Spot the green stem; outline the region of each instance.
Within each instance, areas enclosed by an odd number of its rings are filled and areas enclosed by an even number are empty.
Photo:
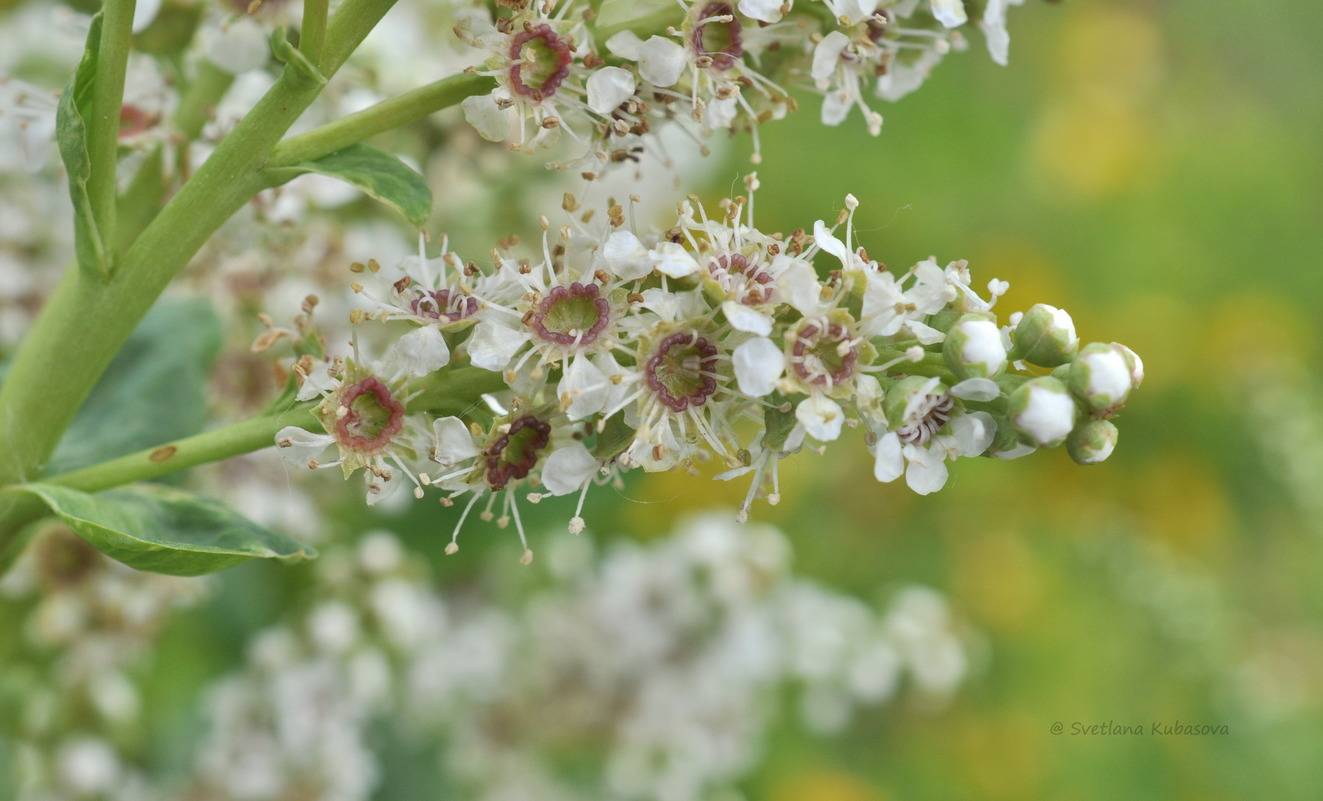
[[[0,487],[37,477],[89,391],[158,296],[216,229],[269,181],[261,172],[271,150],[322,89],[286,68],[267,93],[129,247],[109,281],[86,280],[81,270],[67,270],[14,356],[9,372],[0,390],[0,433],[5,443],[4,459],[0,461]],[[329,26],[321,65],[327,76],[337,70],[391,6],[394,0],[344,0]],[[23,502],[0,501],[0,554],[11,544],[15,529],[32,510]]]
[[[300,31],[300,50],[312,64],[320,69],[320,59],[325,41],[327,20],[329,11],[329,0],[304,0],[303,19]]]
[[[185,469],[260,450],[274,445],[276,433],[288,425],[317,426],[316,422],[309,412],[310,404],[301,404],[280,415],[263,415],[88,467],[44,479],[45,483],[57,484],[86,492],[95,492],[135,482],[153,479]]]
[[[118,147],[120,120],[128,56],[132,48],[132,28],[135,0],[106,0],[103,9],[103,18],[94,78],[91,117],[87,122],[87,150],[91,170],[88,182],[88,190],[93,214],[103,242],[110,243],[115,241]],[[115,260],[113,251],[107,254],[112,265]]]
[[[495,85],[494,78],[461,74],[444,79],[381,102],[368,108],[281,142],[272,152],[269,166],[273,168],[290,166],[314,160],[376,135],[424,118],[437,111],[454,105],[468,97],[489,92]]]
[[[96,492],[135,482],[149,480],[193,467],[257,451],[274,445],[277,432],[292,425],[316,431],[323,429],[313,414],[314,403],[300,403],[279,414],[264,414],[222,427],[77,470],[42,479],[46,483],[56,484],[87,492]],[[506,388],[501,373],[473,367],[458,367],[439,374],[431,387],[411,400],[408,406],[409,413],[458,411],[478,401],[482,394]]]

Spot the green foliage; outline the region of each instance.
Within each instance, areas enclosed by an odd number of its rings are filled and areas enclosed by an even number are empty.
[[[221,326],[207,300],[195,299],[159,303],[144,319],[102,377],[68,429],[46,470],[49,475],[66,472],[200,432],[206,421],[206,384],[210,368],[221,344]],[[148,403],[152,412],[143,413]]]
[[[61,97],[57,110],[56,141],[67,171],[72,204],[74,209],[75,247],[79,265],[86,273],[104,276],[110,271],[105,244],[93,213],[88,184],[91,174],[91,163],[88,152],[86,119],[90,113],[103,16],[99,11],[92,19],[84,55]]]
[[[282,184],[302,174],[315,173],[340,179],[397,211],[412,224],[420,228],[425,224],[431,211],[432,201],[431,191],[423,177],[396,157],[379,149],[361,144],[355,144],[316,160],[270,171],[275,179],[275,185]]]
[[[274,558],[291,561],[312,558],[316,550],[248,521],[224,505],[173,488],[142,484],[94,495],[56,485],[36,483],[13,488],[40,498],[76,534],[109,556],[139,570],[183,576],[195,576],[219,571],[256,558]]]

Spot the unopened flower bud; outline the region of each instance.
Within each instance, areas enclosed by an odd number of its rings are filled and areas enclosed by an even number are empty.
[[[1009,396],[1009,407],[1011,423],[1024,442],[1039,448],[1051,448],[1059,446],[1067,437],[1074,427],[1077,413],[1076,404],[1065,384],[1052,377],[1040,377],[1029,381],[1022,385]]]
[[[1046,367],[1054,367],[1068,362],[1079,351],[1079,342],[1073,321],[1066,311],[1045,304],[1036,304],[1023,315],[1015,329],[1013,338],[1015,359]]]
[[[1135,352],[1126,346],[1119,343],[1112,343],[1122,354],[1131,372],[1131,390],[1138,389],[1142,383],[1144,376],[1144,366],[1143,362]]]
[[[1007,362],[1007,351],[996,323],[980,315],[970,314],[962,317],[950,330],[944,343],[943,352],[948,367],[961,379],[974,378],[991,378],[997,376],[1005,369]]]
[[[1071,391],[1093,411],[1100,412],[1115,408],[1124,402],[1133,385],[1131,369],[1122,351],[1115,344],[1091,343],[1083,348],[1069,368],[1066,381]]]
[[[1107,420],[1090,420],[1076,427],[1067,439],[1066,444],[1069,455],[1078,464],[1089,465],[1103,462],[1110,456],[1117,442],[1119,431],[1113,423]]]

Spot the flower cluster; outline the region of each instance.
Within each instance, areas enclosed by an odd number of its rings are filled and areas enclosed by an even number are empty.
[[[741,527],[709,515],[689,520],[668,537],[644,546],[619,540],[597,553],[588,539],[561,539],[548,553],[554,585],[535,589],[532,580],[505,588],[518,594],[491,601],[469,589],[441,589],[428,578],[425,557],[386,532],[370,532],[356,546],[332,545],[319,563],[319,588],[313,604],[255,636],[243,668],[211,685],[204,738],[197,746],[191,782],[171,797],[284,798],[304,796],[351,801],[379,795],[388,768],[371,747],[382,728],[408,731],[416,753],[432,753],[465,798],[606,798],[677,801],[714,797],[751,770],[790,690],[798,697],[797,718],[816,731],[846,729],[857,712],[872,714],[893,700],[942,702],[961,686],[971,664],[960,620],[940,593],[923,586],[902,587],[878,607],[795,576],[785,535],[770,526]]]
[[[801,0],[800,6],[779,0],[681,0],[653,6],[628,3],[629,18],[613,25],[608,3],[600,16],[578,0],[518,0],[498,4],[502,12],[493,18],[485,8],[461,14],[455,32],[463,42],[488,57],[474,72],[497,79],[494,91],[463,102],[467,118],[486,139],[509,142],[514,150],[541,151],[564,133],[582,145],[589,155],[563,164],[593,176],[614,162],[633,161],[651,146],[647,135],[655,124],[673,120],[691,121],[699,133],[751,130],[758,161],[757,125],[792,111],[796,104],[784,86],[808,88],[823,94],[822,123],[837,126],[859,106],[871,134],[879,134],[883,117],[868,104],[871,96],[893,101],[916,89],[948,52],[967,46],[961,30],[973,21],[982,29],[994,61],[1006,64],[1008,43],[1005,21],[1007,6],[1023,0],[995,0],[977,4],[974,20],[961,0]]]
[[[1118,433],[1111,419],[1143,377],[1142,361],[1117,343],[1081,346],[1068,313],[1039,304],[1001,324],[992,309],[1008,284],[994,279],[980,295],[963,260],[941,266],[931,258],[898,273],[873,260],[853,240],[854,197],[829,227],[823,220],[789,234],[761,232],[752,220],[756,176],[748,176],[749,195],[723,201],[713,215],[694,196],[680,203],[672,227],[660,232],[638,228],[619,204],[608,209],[604,225],[585,213],[555,232],[543,217],[540,253],[521,258],[507,240],[484,269],[445,248],[438,258],[410,257],[391,272],[374,262],[354,265],[368,283],[353,283],[363,303],[351,316],[356,328],[395,335],[383,358],[299,362],[300,399],[316,399],[317,426],[284,428],[277,437],[285,457],[297,464],[365,468],[371,500],[408,481],[419,499],[435,487],[446,504],[465,501],[458,528],[480,502],[483,517],[519,523],[517,496],[579,495],[571,531],[582,530],[584,497],[594,484],[617,481],[627,470],[690,470],[715,460],[722,479],[752,476],[741,519],[759,494],[775,504],[779,496],[778,460],[803,449],[818,450],[850,428],[860,432],[882,482],[903,477],[916,493],[933,493],[947,482],[949,460],[985,455],[1011,458],[1064,443],[1077,463],[1093,464],[1109,457]]]

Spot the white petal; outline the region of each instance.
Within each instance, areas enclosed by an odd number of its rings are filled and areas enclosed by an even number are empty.
[[[784,371],[785,364],[783,352],[770,340],[764,337],[757,337],[747,341],[736,347],[732,355],[732,359],[738,384],[742,392],[755,397],[762,397],[772,392]]]
[[[817,220],[814,224],[813,237],[820,249],[836,257],[848,269],[852,261],[843,242],[835,237],[827,228],[822,220]]]
[[[948,28],[954,28],[967,23],[967,18],[962,0],[931,0],[932,12],[935,19]]]
[[[657,87],[664,88],[674,85],[683,73],[686,66],[685,48],[676,42],[660,36],[653,36],[639,46],[638,55],[640,77]]]
[[[828,78],[836,69],[842,52],[849,43],[849,37],[840,31],[832,31],[815,47],[811,70],[811,77],[816,80],[822,80]]]
[[[996,383],[990,379],[982,378],[971,378],[960,382],[951,387],[950,392],[953,396],[966,400],[981,401],[992,401],[1000,395],[1000,389]]]
[[[789,304],[803,315],[809,316],[818,313],[821,289],[816,272],[811,265],[802,260],[784,257],[791,262],[778,273],[777,284]],[[772,264],[775,271],[778,262],[784,258],[779,254]]]
[[[633,280],[647,276],[653,271],[653,261],[647,249],[634,233],[627,231],[616,231],[608,237],[602,248],[602,256],[612,273],[624,280]]]
[[[553,495],[564,495],[581,489],[599,468],[599,461],[581,444],[575,443],[553,451],[546,459],[541,470],[541,477],[544,487]]]
[[[739,12],[745,16],[767,23],[773,23],[779,21],[782,17],[781,8],[784,0],[740,0],[738,7]]]
[[[571,360],[556,390],[569,418],[573,420],[579,420],[602,411],[605,407],[611,385],[606,376],[586,358],[581,357]]]
[[[703,110],[703,123],[710,130],[724,130],[731,127],[739,110],[737,97],[733,95],[723,99],[711,100]]]
[[[975,412],[958,416],[951,420],[949,437],[957,455],[965,457],[976,457],[982,455],[992,443],[997,429],[994,419],[986,412]]]
[[[737,330],[765,336],[771,332],[773,320],[770,316],[751,307],[735,301],[724,301],[722,305],[722,311],[733,328]]]
[[[927,495],[939,490],[946,484],[949,474],[944,456],[937,452],[916,446],[909,446],[906,450],[908,465],[906,471],[906,483],[915,492],[921,495]]]
[[[479,322],[466,345],[473,365],[494,371],[505,370],[513,356],[527,339],[525,334],[489,319]]]
[[[335,443],[335,438],[327,434],[316,434],[293,426],[280,429],[275,438],[281,459],[294,466],[307,467],[310,459],[314,459],[319,456],[329,447]]]
[[[838,438],[844,421],[844,413],[836,402],[825,396],[816,393],[799,403],[795,412],[797,420],[804,426],[808,434],[820,442],[832,441]]]
[[[587,82],[587,105],[594,113],[605,114],[613,111],[635,93],[635,79],[632,73],[620,67],[605,67],[595,70]]]
[[[305,376],[296,395],[296,400],[301,401],[309,400],[324,394],[328,394],[332,392],[339,386],[340,382],[329,375],[329,363],[324,362],[314,367],[312,372]]]
[[[141,32],[151,25],[160,9],[161,0],[139,0],[134,8],[132,27],[132,32],[136,34]]]
[[[699,265],[681,244],[670,242],[661,242],[650,253],[654,261],[656,269],[666,275],[675,278],[679,278],[694,274],[700,270]]]
[[[849,94],[843,91],[831,91],[824,96],[821,112],[821,121],[824,125],[831,126],[839,125],[846,119],[853,104],[853,100]]]
[[[473,442],[473,438],[466,424],[458,418],[452,416],[437,419],[433,423],[432,428],[434,440],[432,458],[444,468],[450,468],[477,456],[479,451]]]
[[[633,31],[623,30],[609,38],[605,43],[608,50],[615,55],[631,60],[639,60],[641,52],[642,41]]]
[[[489,141],[504,142],[509,135],[510,125],[508,112],[498,107],[494,99],[489,95],[472,96],[464,99],[461,104],[465,118],[483,138]]]
[[[942,342],[945,338],[945,334],[939,330],[920,322],[913,320],[909,320],[906,325],[915,338],[922,344],[934,344]]]
[[[884,483],[888,483],[898,478],[903,474],[905,467],[901,443],[895,432],[889,432],[882,436],[875,447],[874,475],[877,480]]]
[[[406,374],[416,377],[425,376],[447,365],[450,359],[450,353],[444,337],[438,329],[430,325],[417,328],[401,337],[389,348],[383,363],[383,372],[392,376]]]

